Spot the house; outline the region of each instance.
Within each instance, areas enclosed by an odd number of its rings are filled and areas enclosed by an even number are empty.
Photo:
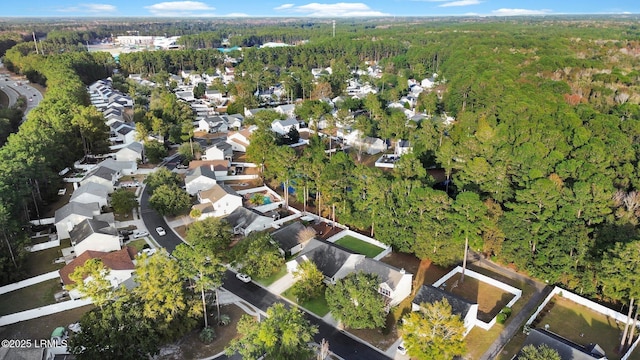
[[[174,93],[178,99],[181,100],[187,101],[187,102],[195,100],[195,98],[193,92],[194,91],[178,91]]]
[[[109,271],[106,279],[110,281],[113,287],[115,288],[131,278],[135,267],[133,260],[136,254],[135,249],[127,246],[120,250],[110,252],[106,252],[89,250],[78,256],[62,268],[59,273],[62,284],[65,286],[75,284],[69,277],[74,272],[76,268],[83,265],[90,259],[99,259],[102,263]],[[82,294],[75,290],[69,292],[71,299],[77,299],[82,297]],[[85,281],[90,281],[90,279],[85,279]]]
[[[311,239],[297,258],[288,262],[287,266],[288,272],[294,272],[297,268],[298,264],[304,261],[312,261],[324,275],[327,283],[334,283],[351,273],[360,271],[377,275],[380,282],[378,292],[385,297],[387,309],[397,305],[410,295],[413,275],[408,273],[403,269],[399,270],[387,264],[368,258],[360,254],[355,254],[336,245],[315,239]]]
[[[234,234],[246,236],[255,231],[261,231],[265,230],[271,226],[274,220],[273,218],[264,216],[259,213],[243,207],[239,207],[224,218],[232,227]]]
[[[135,142],[130,143],[124,147],[120,149],[115,153],[115,157],[116,161],[134,162],[138,162],[138,161],[142,162],[143,158],[143,152],[144,148],[141,142],[133,141]]]
[[[241,128],[243,124],[244,118],[242,115],[238,114],[230,114],[232,115],[227,115],[225,116],[227,120],[228,128],[231,129],[239,129]]]
[[[55,225],[58,237],[58,239],[65,239],[70,237],[69,232],[78,224],[84,220],[91,219],[95,216],[100,214],[101,206],[96,202],[86,204],[75,202],[70,202],[67,204],[55,211]]]
[[[244,114],[245,117],[251,117],[255,116],[258,112],[268,110],[270,109],[264,108],[256,108],[254,109],[245,109]]]
[[[290,119],[282,120],[275,120],[272,122],[271,127],[272,131],[282,135],[286,135],[290,130],[294,128],[299,131],[300,127],[299,122],[294,118],[288,118]]]
[[[227,143],[231,145],[233,151],[246,152],[248,145],[249,147],[251,134],[257,127],[253,127],[246,128],[239,131],[230,132],[227,137]]]
[[[226,99],[222,93],[218,90],[213,90],[209,89],[207,90],[206,90],[204,95],[206,99],[215,102],[219,104],[223,103]]]
[[[206,117],[199,120],[198,125],[198,130],[210,133],[228,132],[229,127],[225,118],[218,116],[212,117]]]
[[[446,299],[452,308],[452,313],[460,316],[463,321],[465,329],[464,335],[466,336],[476,324],[478,309],[478,304],[469,302],[467,300],[445,291],[430,285],[422,285],[415,297],[412,303],[412,311],[418,311],[423,303],[428,304]]]
[[[414,150],[412,146],[408,140],[400,140],[396,142],[394,153],[395,155],[399,156],[410,153]]]
[[[85,184],[74,190],[69,202],[74,202],[83,204],[87,204],[97,202],[101,208],[108,205],[108,200],[109,188],[105,186],[95,182],[90,182]]]
[[[271,233],[272,239],[277,243],[279,247],[286,256],[294,255],[302,251],[307,242],[313,238],[313,235],[307,238],[304,233],[305,229],[310,229],[309,235],[316,232],[313,228],[304,226],[301,222],[294,222]]]
[[[562,360],[606,360],[605,351],[597,344],[591,344],[587,346],[583,346],[575,343],[552,332],[542,329],[533,328],[530,331],[523,345],[523,346],[532,345],[536,347],[544,345],[557,351]],[[520,353],[514,358],[518,359]]]
[[[350,133],[344,136],[344,140],[346,144],[351,146],[355,148],[360,151],[363,151],[371,155],[373,155],[385,151],[387,148],[386,144],[383,140],[379,138],[367,137],[361,137],[361,133],[359,130],[355,130]]]
[[[201,191],[211,189],[216,183],[216,176],[214,171],[215,167],[212,165],[204,165],[188,170],[185,177],[186,190],[190,195],[194,195]]]
[[[119,161],[109,157],[97,164],[98,167],[105,167],[109,169],[113,170],[117,172],[121,175],[130,175],[134,174],[137,170],[137,161]]]
[[[191,208],[201,211],[201,215],[199,220],[209,217],[220,217],[231,214],[233,211],[242,206],[243,200],[241,196],[236,193],[233,189],[225,185],[216,184],[210,189],[198,192],[197,197],[200,204],[195,205]]]
[[[295,112],[294,114],[295,109],[295,105],[293,104],[287,104],[283,105],[280,105],[274,108],[275,111],[287,117],[288,118],[295,118]]]
[[[85,176],[80,182],[81,186],[84,186],[89,183],[96,183],[102,185],[108,189],[108,193],[112,193],[114,190],[114,185],[121,176],[121,173],[116,170],[106,167],[101,166],[97,166],[88,172]]]
[[[86,251],[90,250],[106,252],[120,250],[121,248],[121,241],[117,229],[109,224],[108,222],[94,219],[85,219],[73,228],[70,232],[71,243],[74,248],[75,255],[79,256]]]
[[[205,149],[201,157],[202,160],[232,160],[233,156],[233,152],[232,145],[226,142],[221,141]]]
[[[125,144],[129,144],[135,141],[136,141],[137,131],[135,130],[135,126],[127,124],[123,125],[125,126],[122,126],[116,130],[116,140]]]

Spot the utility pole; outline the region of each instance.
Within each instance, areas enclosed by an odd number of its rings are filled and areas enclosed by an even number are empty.
[[[32,32],[33,39],[34,41],[36,54],[39,54],[38,45],[37,47],[37,42],[35,34],[35,32]]]
[[[332,22],[332,35],[335,39],[335,28],[336,22],[334,19]]]

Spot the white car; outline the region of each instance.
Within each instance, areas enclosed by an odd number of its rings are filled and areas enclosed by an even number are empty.
[[[403,354],[401,355],[406,355],[407,351],[404,345],[404,344],[403,340],[398,346],[397,349],[398,353]]]
[[[251,282],[251,277],[249,275],[241,273],[237,273],[236,276],[236,278],[243,282],[247,283]]]
[[[166,235],[166,232],[163,227],[158,227],[155,229],[159,236],[163,236]]]
[[[144,237],[149,235],[150,234],[146,231],[135,231],[132,235],[132,237],[137,239],[138,238]]]

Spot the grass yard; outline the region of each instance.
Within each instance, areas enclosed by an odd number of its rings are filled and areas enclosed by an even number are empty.
[[[61,269],[65,264],[63,263],[55,264],[54,260],[62,256],[61,248],[65,248],[70,247],[70,239],[61,240],[61,245],[62,246],[30,253],[27,257],[27,263],[25,267],[26,271],[26,275],[24,279],[40,275]]]
[[[351,236],[347,235],[336,241],[335,244],[339,245],[355,252],[367,256],[365,257],[373,258],[382,252],[384,249],[361,240]]]
[[[464,277],[464,284],[461,280],[461,274],[457,273],[447,281],[445,290],[470,301],[478,304],[478,319],[485,322],[490,322],[510,300],[514,298],[513,294],[502,290],[489,284],[468,276]]]
[[[326,301],[325,294],[326,286],[321,295],[315,298],[309,300],[305,302],[298,304],[301,306],[311,312],[321,317],[322,317],[329,313],[328,305]],[[297,299],[292,295],[292,288],[289,288],[281,295],[292,301],[297,303]]]
[[[60,280],[56,278],[7,293],[0,295],[0,316],[1,316],[56,303],[53,295],[57,292],[62,290],[62,286],[60,284]]]
[[[88,305],[82,307],[53,314],[5,326],[0,328],[0,338],[5,339],[50,339],[51,333],[56,327],[63,326],[67,326],[80,320],[81,316],[86,312],[92,309],[94,305]]]
[[[618,323],[613,319],[564,298],[556,296],[552,299],[553,305],[548,305],[533,323],[535,327],[543,328],[548,324],[549,330],[578,344],[583,345],[587,345],[591,343],[596,343],[601,346],[610,360],[620,359],[622,357],[614,351],[619,343],[619,339],[624,329],[624,323]]]
[[[255,281],[265,287],[267,287],[285,275],[286,275],[287,271],[286,265],[283,264],[281,268],[276,272],[270,276],[265,278],[258,279],[254,279]]]
[[[145,239],[144,238],[138,239],[130,241],[125,245],[132,247],[136,249],[136,252],[140,252],[147,243]]]

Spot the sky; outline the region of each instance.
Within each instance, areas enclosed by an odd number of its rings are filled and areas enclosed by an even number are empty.
[[[19,1],[5,0],[0,8],[0,17],[266,17],[324,17],[328,18],[374,16],[507,16],[530,15],[591,14],[640,14],[640,1],[636,0],[452,0],[383,0],[339,1],[305,0],[298,2],[291,0],[276,1],[268,0],[230,0],[178,1],[144,0],[98,0],[94,2],[86,2],[70,0],[39,0]]]

